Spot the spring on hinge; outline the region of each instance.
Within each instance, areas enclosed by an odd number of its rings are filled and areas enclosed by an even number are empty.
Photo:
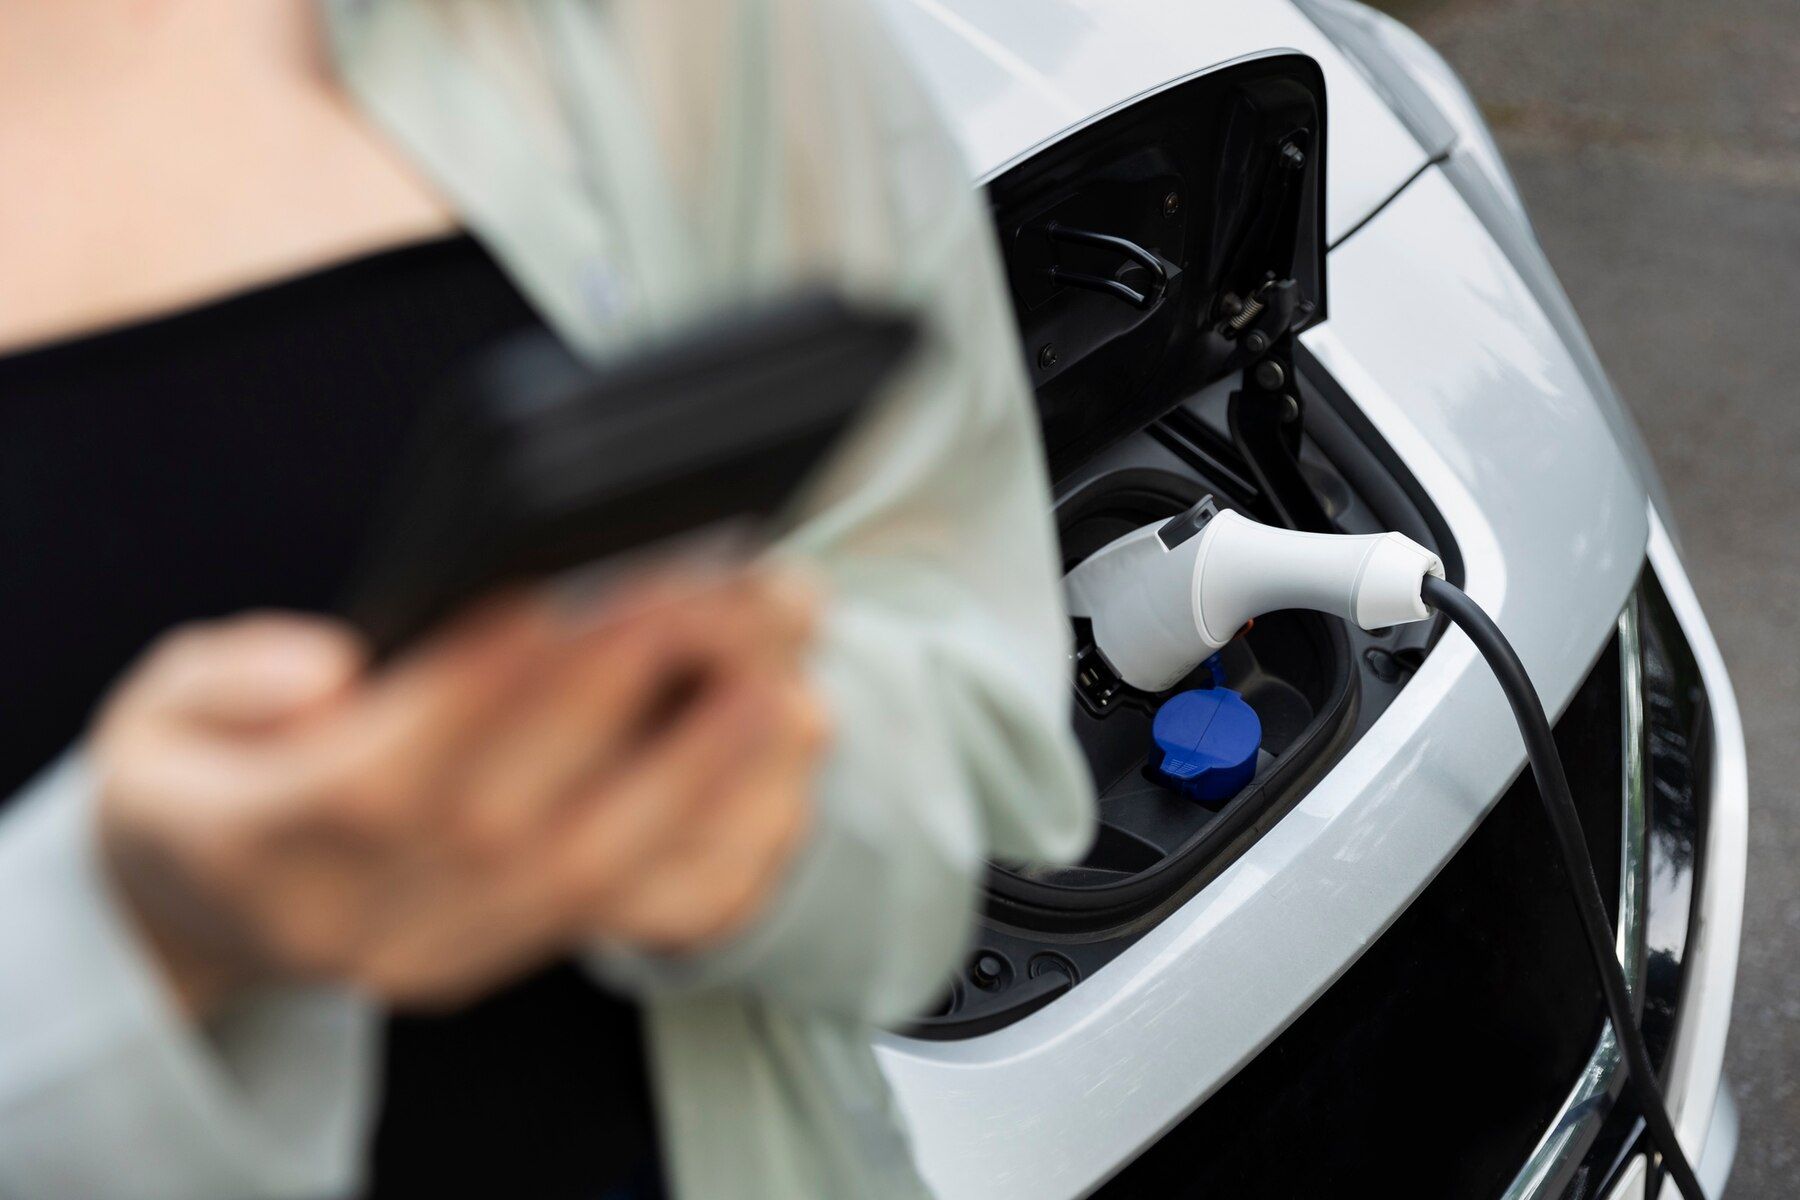
[[[1256,320],[1267,306],[1264,301],[1254,295],[1243,304],[1241,309],[1227,320],[1227,326],[1234,333],[1241,332]]]

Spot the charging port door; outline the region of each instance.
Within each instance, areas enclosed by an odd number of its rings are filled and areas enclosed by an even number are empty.
[[[1280,340],[1323,318],[1325,302],[1324,171],[1324,81],[1317,64],[1301,55],[1279,55],[1233,66],[1183,83],[1095,122],[992,181],[989,191],[1054,474],[1061,475],[1115,440],[1144,427],[1198,387],[1256,363]]]

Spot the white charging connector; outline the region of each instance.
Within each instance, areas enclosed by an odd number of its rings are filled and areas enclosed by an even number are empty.
[[[1280,609],[1310,609],[1347,619],[1368,630],[1423,619],[1431,614],[1420,597],[1425,576],[1445,577],[1441,559],[1400,533],[1341,535],[1306,533],[1263,525],[1231,511],[1219,512],[1209,496],[1184,514],[1134,530],[1097,551],[1067,575],[1066,588],[1071,614],[1091,621],[1097,651],[1126,684],[1154,693],[1171,687],[1232,638],[1251,618]]]

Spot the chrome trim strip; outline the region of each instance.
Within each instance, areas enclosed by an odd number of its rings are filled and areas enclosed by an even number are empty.
[[[1646,802],[1647,772],[1639,631],[1635,595],[1617,621],[1621,663],[1623,787],[1618,953],[1629,989],[1636,1000],[1640,988],[1643,880],[1647,855]],[[1505,1193],[1502,1200],[1549,1200],[1547,1188],[1564,1180],[1578,1155],[1583,1154],[1606,1115],[1614,1081],[1622,1077],[1621,1054],[1611,1021],[1606,1022],[1596,1048],[1551,1125]]]
[[[1745,737],[1738,702],[1721,653],[1669,531],[1653,508],[1649,513],[1649,560],[1699,668],[1711,718],[1712,750],[1700,853],[1702,857],[1694,936],[1684,955],[1683,971],[1689,974],[1669,1056],[1663,1067],[1664,1093],[1684,1149],[1700,1165],[1708,1196],[1720,1195],[1717,1183],[1729,1169],[1733,1151],[1728,1144],[1711,1163],[1718,1096],[1725,1085],[1722,1070],[1740,956],[1749,816]],[[1720,1125],[1716,1136],[1735,1141],[1735,1124]]]

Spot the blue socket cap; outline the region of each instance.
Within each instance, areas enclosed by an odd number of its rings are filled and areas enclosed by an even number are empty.
[[[1155,748],[1153,759],[1156,772],[1165,784],[1191,798],[1213,804],[1230,798],[1252,780],[1261,741],[1261,720],[1238,693],[1223,687],[1180,692],[1164,703],[1155,716],[1152,731]]]

